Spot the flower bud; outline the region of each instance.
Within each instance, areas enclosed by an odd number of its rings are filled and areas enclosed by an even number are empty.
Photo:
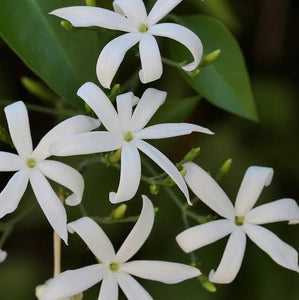
[[[155,185],[150,185],[149,189],[151,194],[156,195],[159,193],[160,189],[158,185],[154,184]]]
[[[113,164],[113,163],[117,163],[121,158],[121,156],[122,148],[119,148],[119,149],[114,152],[114,153],[109,156],[108,157],[108,161]]]
[[[220,181],[227,175],[231,168],[232,164],[232,159],[227,159],[219,169],[217,173],[215,179],[216,177],[216,181]]]
[[[114,84],[114,85],[111,90],[110,95],[108,97],[112,103],[113,102],[114,102],[117,96],[120,94],[121,90],[120,84]]]
[[[124,217],[127,210],[127,205],[125,204],[123,204],[119,206],[114,210],[113,210],[112,214],[112,218],[118,220]]]
[[[69,31],[74,29],[73,25],[68,21],[66,20],[62,20],[60,23],[61,26],[65,29]]]
[[[86,0],[86,4],[87,6],[91,6],[96,7],[97,5],[96,0]]]
[[[202,67],[204,67],[212,64],[217,60],[220,55],[221,51],[222,50],[218,49],[214,51],[213,51],[210,53],[204,56],[199,66]]]
[[[208,280],[207,276],[206,276],[202,274],[198,278],[203,288],[210,292],[214,293],[217,290],[215,285],[213,283]]]
[[[189,151],[177,165],[178,169],[179,168],[184,164],[192,161],[200,154],[201,149],[198,147],[196,148],[194,148]]]

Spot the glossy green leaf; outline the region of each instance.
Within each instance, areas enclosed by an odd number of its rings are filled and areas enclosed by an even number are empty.
[[[215,63],[201,69],[200,76],[194,78],[182,70],[181,72],[184,78],[191,87],[210,102],[219,107],[243,117],[253,120],[258,120],[256,109],[248,75],[242,53],[235,39],[229,31],[218,21],[210,17],[197,15],[199,16],[188,16],[178,18],[179,22],[183,25],[189,28],[199,36],[204,46],[204,53],[206,54],[216,49],[221,49],[221,55]],[[173,57],[176,61],[181,62],[189,58],[191,61],[190,53],[181,45],[175,42],[171,42],[171,50]]]
[[[53,10],[62,6],[83,5],[84,1],[72,0],[68,1],[54,0],[24,0],[20,1],[4,0],[0,0],[0,33],[2,37],[7,43],[25,63],[28,67],[47,83],[53,90],[63,98],[79,104],[79,98],[75,95],[78,89],[85,81],[93,81],[97,82],[95,74],[95,67],[97,58],[101,49],[107,41],[107,37],[103,33],[100,37],[96,31],[84,30],[76,30],[68,31],[61,27],[60,22],[62,20],[48,13]]]

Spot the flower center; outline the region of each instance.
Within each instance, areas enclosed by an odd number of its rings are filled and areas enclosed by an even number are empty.
[[[139,27],[139,31],[143,33],[144,33],[148,31],[148,25],[144,23],[142,23]]]
[[[27,160],[27,166],[30,168],[34,168],[36,165],[36,161],[33,159],[31,158]]]
[[[125,134],[124,139],[125,141],[129,142],[133,140],[133,136],[131,132],[129,131]]]
[[[241,217],[236,216],[235,219],[235,224],[238,226],[242,226],[243,225],[245,220],[245,216],[239,216]]]
[[[117,271],[119,269],[119,265],[116,263],[111,263],[109,266],[110,270],[113,271]]]

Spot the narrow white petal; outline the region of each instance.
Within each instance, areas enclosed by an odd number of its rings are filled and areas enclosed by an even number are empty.
[[[246,245],[246,237],[245,233],[241,230],[237,230],[231,234],[227,243],[223,256],[219,265],[216,271],[212,270],[209,275],[209,280],[216,283],[223,284],[232,282],[235,278],[240,269],[245,251]]]
[[[98,300],[118,300],[118,284],[115,278],[112,274],[111,272],[107,272],[103,279]]]
[[[146,34],[140,41],[139,45],[139,49],[142,69],[140,70],[139,75],[141,82],[144,84],[154,81],[160,78],[163,72],[163,68],[160,51],[156,39],[150,34]]]
[[[148,16],[148,24],[151,25],[152,25],[158,22],[171,11],[181,2],[184,0],[157,0],[151,11]]]
[[[258,224],[262,224],[283,221],[292,221],[299,220],[299,208],[295,200],[291,199],[281,199],[267,204],[265,204],[257,207],[253,209],[246,213],[245,217],[247,222]]]
[[[8,172],[20,170],[24,165],[24,164],[21,158],[17,155],[12,153],[4,152],[0,151],[0,171],[8,171]]]
[[[63,163],[55,161],[49,160],[45,160],[38,163],[38,168],[43,174],[43,175],[60,184],[66,187],[74,193],[67,197],[65,201],[67,205],[71,205],[72,206],[77,205],[81,202],[84,188],[84,182],[83,178],[79,172],[73,168]]]
[[[133,103],[135,97],[133,93],[131,92],[127,92],[129,93],[122,94],[116,97],[118,116],[121,127],[124,131],[128,131],[129,129],[129,123],[131,119],[132,115],[132,111]]]
[[[114,39],[107,44],[102,50],[97,61],[96,70],[97,75],[98,79],[102,86],[106,88],[110,88],[111,83],[120,65],[123,60],[126,53],[129,49],[139,42],[140,38],[140,33],[127,33]]]
[[[87,154],[98,153],[115,150],[121,148],[123,141],[121,136],[116,133],[112,133],[104,131],[98,131],[96,132],[92,132],[79,134],[75,136],[66,138],[62,141],[51,144],[49,148],[49,152],[53,155],[62,156],[66,156]]]
[[[45,215],[49,222],[52,227],[61,238],[67,243],[67,218],[65,208],[45,177],[39,170],[36,169],[31,171],[30,176],[30,182],[35,195]]]
[[[259,247],[264,251],[278,264],[288,269],[293,270],[299,272],[298,261],[298,254],[296,250],[292,247],[281,240],[275,234],[268,230],[260,226],[248,223],[244,227],[245,231],[251,240]]]
[[[123,16],[110,10],[97,7],[79,6],[74,6],[72,7],[67,7],[54,10],[49,14],[55,15],[71,22],[73,26],[78,27],[86,27],[95,26],[115,30],[128,31],[128,32],[136,30],[131,21]]]
[[[147,14],[146,9],[142,0],[129,0],[131,1],[125,0],[115,0],[113,3],[113,7],[115,11],[116,12],[127,17],[131,21],[137,26],[141,24],[146,22]]]
[[[128,299],[133,300],[151,300],[153,299],[149,294],[133,277],[126,273],[123,273],[119,272],[115,274],[115,276],[120,287]]]
[[[197,197],[218,214],[223,217],[229,219],[235,219],[235,210],[231,202],[225,193],[215,180],[205,171],[200,167],[194,163],[190,162],[183,165],[187,172],[185,176],[185,179],[188,185]]]
[[[193,57],[194,61],[182,67],[186,71],[192,71],[197,68],[201,60],[203,52],[203,48],[202,43],[198,36],[186,27],[177,24],[169,23],[159,24],[155,25],[150,28],[150,33],[157,36],[167,37],[177,41],[185,46],[189,50]]]
[[[201,273],[198,269],[184,264],[170,262],[160,261],[149,261],[143,260],[141,261],[133,261],[126,263],[122,265],[120,271],[125,272],[138,277],[146,279],[153,280],[161,282],[168,284],[173,284],[181,282],[185,280],[199,276]]]
[[[100,260],[105,263],[107,262],[111,262],[115,255],[115,252],[113,246],[105,233],[99,225],[89,217],[84,217],[68,224],[68,228],[71,233],[75,232],[79,235],[96,257]]]
[[[181,248],[187,253],[191,252],[204,246],[212,243],[228,235],[234,230],[234,226],[232,222],[228,220],[218,220],[212,221],[207,223],[189,228],[181,233],[175,238]]]
[[[264,187],[270,185],[273,175],[273,169],[271,168],[253,166],[248,168],[245,174],[238,192],[235,205],[236,211],[238,216],[242,216],[253,207],[261,193]]]
[[[104,273],[104,265],[97,264],[84,267],[79,269],[66,271],[58,275],[47,283],[46,287],[41,296],[40,300],[56,300],[61,299],[66,297],[70,297],[86,290],[102,280]]]
[[[120,181],[117,193],[113,192],[109,193],[109,198],[112,203],[117,203],[130,200],[134,197],[138,189],[141,177],[141,162],[139,153],[136,147],[131,143],[127,143],[122,147],[121,158],[121,168]]]
[[[13,212],[17,207],[27,187],[29,178],[26,168],[19,170],[16,174],[14,174],[0,194],[0,218],[1,218],[7,214]]]
[[[7,252],[2,250],[1,248],[0,250],[0,263],[4,262],[6,260],[7,256]]]
[[[141,247],[144,243],[148,237],[150,233],[153,226],[154,218],[154,210],[153,205],[149,198],[143,195],[143,205],[141,213],[138,220],[135,225],[126,239],[123,243],[116,255],[115,261],[120,263],[125,262],[131,258]]]
[[[41,160],[45,159],[51,155],[48,151],[49,145],[57,141],[65,139],[66,137],[90,131],[95,129],[100,126],[100,121],[97,119],[81,115],[79,115],[70,118],[60,123],[51,130],[43,137],[38,145],[33,152],[34,159]]]
[[[96,114],[103,124],[108,131],[119,131],[120,127],[119,128],[118,116],[111,102],[102,90],[98,86],[91,82],[87,82],[80,87],[77,93],[77,95],[83,99],[92,109]]]
[[[208,129],[194,124],[184,123],[165,123],[163,124],[159,124],[147,127],[143,129],[142,129],[135,134],[136,138],[143,139],[156,139],[173,137],[185,135],[189,134],[193,132],[199,132],[209,134],[214,134]]]
[[[138,140],[134,142],[138,149],[148,156],[150,158],[163,170],[170,176],[177,185],[181,191],[182,191],[186,198],[188,203],[192,205],[189,198],[189,194],[188,189],[183,177],[182,176],[176,167],[165,155],[155,148],[146,142],[142,140]]]
[[[19,155],[26,158],[30,156],[32,152],[32,141],[29,122],[28,113],[24,103],[22,101],[18,101],[5,107],[4,109],[6,117],[11,138],[16,149]]]
[[[151,88],[148,88],[144,93],[137,105],[135,109],[131,120],[130,127],[131,131],[136,131],[142,129],[149,121],[158,109],[164,102],[168,93]]]

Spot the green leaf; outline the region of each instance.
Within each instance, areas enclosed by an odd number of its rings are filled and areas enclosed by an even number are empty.
[[[85,30],[76,30],[68,31],[61,27],[60,23],[61,19],[49,14],[52,10],[66,5],[66,1],[56,0],[24,0],[20,1],[4,0],[0,0],[0,34],[7,43],[25,63],[28,67],[47,83],[53,90],[63,98],[79,104],[79,98],[75,95],[78,89],[85,81],[96,81],[95,70],[96,61],[102,47],[107,41],[107,37],[102,34],[100,39],[96,31]],[[67,1],[67,5],[83,5],[82,1],[75,0]]]
[[[221,54],[217,61],[211,65],[201,69],[200,76],[194,78],[182,70],[181,73],[184,78],[191,87],[210,102],[219,107],[243,117],[256,121],[258,118],[253,96],[243,56],[241,51],[235,39],[229,31],[218,21],[210,17],[197,15],[178,18],[179,22],[193,31],[199,36],[203,44],[205,54],[209,53],[216,49],[221,49]],[[173,42],[171,44],[171,51],[175,60],[181,62],[185,60],[189,57],[191,61],[190,53],[180,44]]]

